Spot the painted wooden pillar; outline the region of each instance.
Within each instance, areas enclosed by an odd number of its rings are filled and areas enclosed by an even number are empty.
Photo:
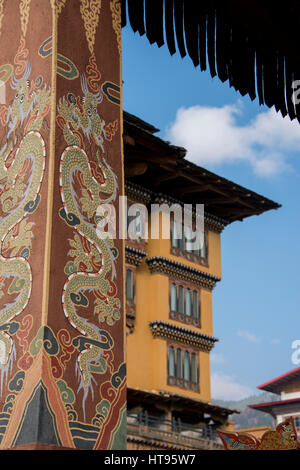
[[[124,293],[123,284],[124,254],[122,239],[100,239],[97,227],[101,218],[101,205],[106,204],[118,213],[120,196],[123,191],[121,72],[120,0],[0,0],[0,244],[0,449],[17,448],[35,448],[123,449],[126,445],[125,422],[126,398],[124,352]]]

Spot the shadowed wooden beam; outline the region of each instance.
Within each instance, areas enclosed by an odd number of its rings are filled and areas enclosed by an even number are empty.
[[[181,195],[193,193],[199,193],[209,191],[213,191],[213,186],[211,185],[202,185],[199,181],[199,184],[190,186],[179,187],[177,190],[177,187],[175,191],[179,196]]]
[[[164,183],[168,181],[176,179],[182,176],[182,173],[180,172],[172,172],[174,173],[169,173],[165,174],[153,179],[152,182],[152,183],[154,186],[158,186],[162,183]]]
[[[174,158],[172,155],[168,154],[161,153],[157,153],[141,150],[135,150],[134,152],[130,152],[130,151],[125,153],[126,162],[126,166],[130,161],[133,162],[152,162],[155,164],[162,164],[169,163],[174,164]]]
[[[143,162],[139,163],[132,163],[128,162],[125,167],[125,176],[128,177],[138,176],[143,174],[147,171],[148,167],[147,163]]]

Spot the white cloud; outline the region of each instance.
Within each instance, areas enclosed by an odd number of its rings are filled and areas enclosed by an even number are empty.
[[[224,364],[226,362],[222,354],[213,352],[213,353],[210,354],[210,359],[212,364],[219,364],[217,365]]]
[[[255,174],[264,177],[270,177],[291,168],[288,160],[288,153],[300,150],[300,126],[297,120],[291,121],[289,117],[282,118],[281,114],[277,113],[273,108],[259,114],[247,124],[239,125],[238,120],[243,114],[242,104],[239,100],[238,104],[220,107],[194,106],[187,108],[180,108],[177,112],[175,120],[169,127],[166,133],[166,139],[170,141],[175,145],[182,146],[187,149],[187,158],[194,163],[210,168],[223,164],[232,164],[238,162],[246,162],[251,165]]]
[[[237,332],[237,336],[238,336],[249,341],[253,343],[256,343],[261,341],[260,338],[259,338],[251,333],[245,330],[241,330]]]
[[[253,391],[250,387],[242,385],[235,381],[234,377],[225,374],[221,372],[216,372],[211,374],[211,391],[213,399],[228,400],[239,400],[247,397],[253,395]]]
[[[280,344],[280,339],[276,338],[274,338],[270,340],[270,344]]]

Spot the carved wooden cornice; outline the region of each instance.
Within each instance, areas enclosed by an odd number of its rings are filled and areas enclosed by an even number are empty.
[[[177,262],[163,257],[156,256],[146,259],[149,269],[151,273],[158,273],[165,274],[180,280],[191,282],[204,288],[211,290],[215,287],[216,283],[221,280],[221,278],[197,269],[188,266],[182,263]]]
[[[218,341],[218,339],[214,337],[186,328],[182,327],[163,321],[158,320],[158,321],[149,322],[149,324],[153,337],[158,337],[171,340],[195,347],[196,348],[203,351],[210,351],[214,347],[214,343]]]
[[[221,233],[226,225],[228,225],[228,222],[221,218],[211,214],[207,213],[205,209],[205,203],[204,206],[204,218],[205,228],[216,232]],[[165,204],[170,205],[177,204],[183,207],[184,203],[182,201],[172,198],[161,193],[159,193],[154,195],[151,202],[157,204]],[[196,212],[193,208],[193,215],[195,216]]]
[[[126,311],[126,327],[128,328],[127,335],[132,334],[134,330],[135,326],[136,315],[134,310],[132,309],[128,309],[128,305]]]
[[[130,200],[147,205],[150,203],[152,196],[152,192],[149,190],[138,185],[132,183],[126,180],[125,185],[125,194]]]
[[[126,245],[125,250],[125,259],[126,263],[133,265],[138,266],[147,255],[147,253],[139,249]]]
[[[185,205],[182,201],[175,199],[161,193],[156,193],[150,190],[131,182],[127,181],[125,183],[125,193],[128,198],[139,203],[145,204],[146,206],[151,203],[156,204],[166,204],[170,206],[174,204]],[[221,233],[226,225],[228,225],[228,222],[221,218],[206,212],[204,204],[204,216],[205,228],[214,232]],[[195,215],[195,210],[193,210],[193,214]]]

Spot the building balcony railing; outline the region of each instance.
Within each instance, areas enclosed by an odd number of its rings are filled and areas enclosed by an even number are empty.
[[[216,431],[212,425],[202,424],[195,425],[184,423],[178,418],[167,419],[150,415],[145,411],[142,412],[134,413],[129,412],[127,415],[127,425],[128,435],[149,439],[153,442],[159,443],[164,443],[182,449],[186,448],[195,449],[222,449],[223,447]]]
[[[174,386],[175,386],[188,390],[192,390],[196,392],[199,392],[199,384],[196,382],[192,382],[191,380],[187,380],[180,378],[173,377],[169,376],[168,379],[168,384]]]
[[[172,311],[169,312],[169,317],[174,320],[179,320],[177,321],[183,322],[189,325],[200,327],[201,326],[199,317],[195,317],[184,313],[177,312],[172,310]]]

